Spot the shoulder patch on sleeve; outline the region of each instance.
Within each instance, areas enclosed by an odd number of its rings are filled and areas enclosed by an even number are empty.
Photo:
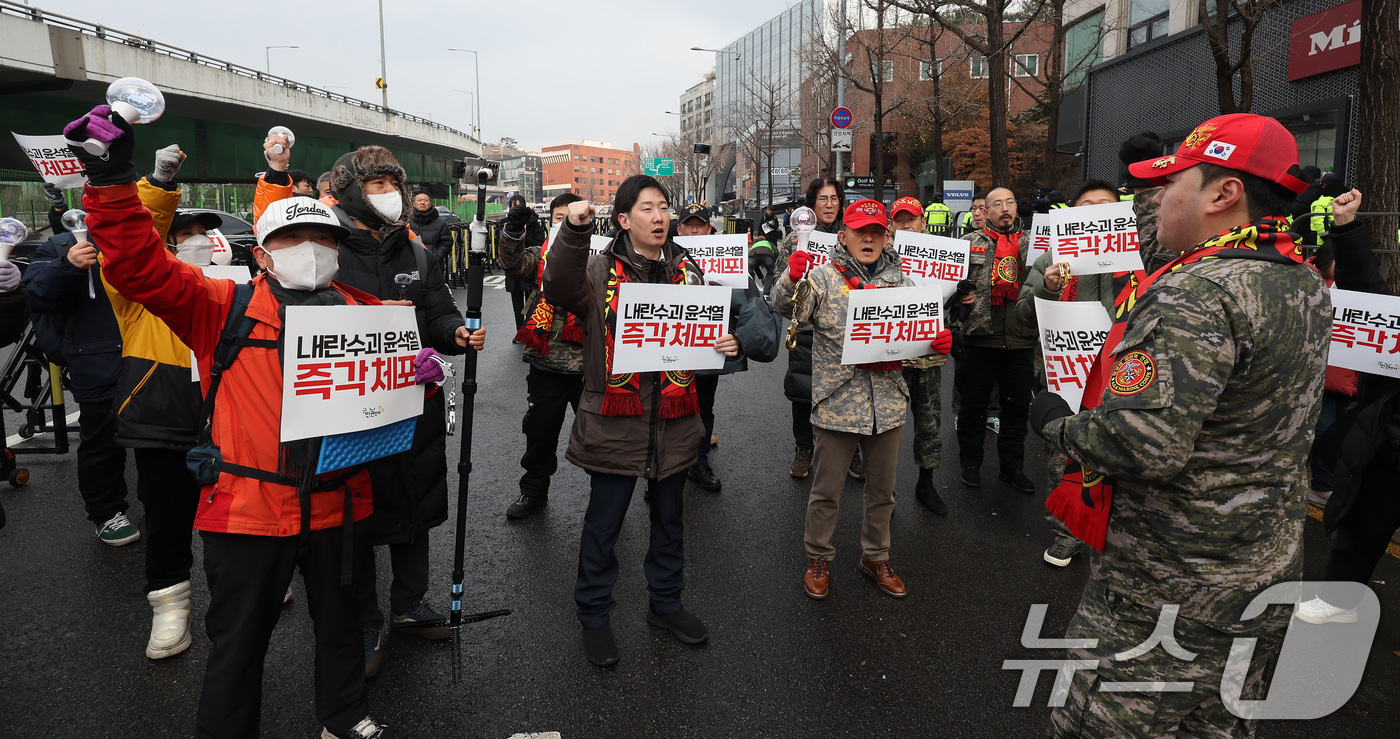
[[[1112,393],[1122,396],[1136,395],[1152,384],[1157,375],[1156,363],[1151,355],[1143,351],[1134,350],[1129,352],[1118,359],[1110,372],[1109,389]]]

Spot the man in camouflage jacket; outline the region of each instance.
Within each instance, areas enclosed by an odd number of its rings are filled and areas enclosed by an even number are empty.
[[[562,335],[566,320],[566,312],[556,309],[547,337],[547,350],[543,352],[523,341],[522,360],[529,364],[527,379],[528,406],[521,426],[526,438],[526,450],[519,463],[525,471],[519,480],[520,496],[506,511],[508,518],[523,519],[547,505],[550,480],[558,466],[557,454],[558,438],[569,407],[577,412],[584,381],[582,343],[565,340]],[[541,253],[546,247],[526,247],[524,241],[527,219],[534,215],[527,206],[521,205],[511,210],[500,239],[499,262],[507,275],[529,286],[527,308],[533,311],[539,298]],[[580,200],[579,196],[566,192],[551,203],[551,222],[556,225],[566,217],[569,203]],[[519,335],[524,336],[529,330],[528,322]]]
[[[1161,178],[1159,236],[1164,249],[1183,254],[1180,265],[1151,284],[1127,318],[1099,405],[1074,415],[1057,395],[1042,393],[1032,410],[1032,423],[1045,438],[1077,462],[1114,482],[1102,554],[1093,558],[1092,575],[1066,637],[1096,640],[1094,647],[1070,649],[1072,658],[1098,661],[1098,669],[1076,672],[1067,703],[1052,714],[1052,736],[1133,735],[1251,736],[1251,723],[1228,712],[1220,697],[1225,665],[1235,638],[1257,638],[1242,697],[1258,699],[1271,658],[1277,654],[1290,617],[1287,606],[1269,606],[1262,616],[1241,620],[1247,604],[1270,586],[1301,577],[1302,528],[1306,512],[1306,462],[1320,405],[1331,319],[1330,296],[1320,276],[1303,264],[1288,234],[1268,217],[1283,215],[1292,194],[1303,189],[1293,137],[1273,119],[1243,113],[1215,118],[1196,128],[1174,155],[1132,165],[1133,176]],[[1106,693],[1099,686],[1109,682],[1188,682],[1186,691]],[[1149,637],[1160,623],[1176,642],[1156,647]],[[1228,249],[1209,259],[1190,258],[1220,244]],[[1126,660],[1114,657],[1142,644],[1147,653]]]
[[[1029,270],[1027,256],[1030,240],[1018,225],[1016,200],[1010,190],[1001,186],[988,192],[985,228],[970,235],[969,279],[976,289],[963,300],[972,309],[962,323],[963,351],[956,365],[955,383],[960,395],[957,430],[962,482],[969,487],[980,487],[986,430],[983,421],[993,385],[999,389],[1000,427],[997,443],[1000,478],[1019,492],[1034,493],[1036,489],[1023,470],[1027,414],[1035,384],[1033,349],[1037,339],[1035,329],[1021,321],[1016,310],[1016,298]],[[994,296],[999,264],[1005,268],[1002,275],[1015,281],[1015,296]],[[997,239],[1018,240],[1020,248],[1013,258],[997,259]]]
[[[874,200],[860,200],[846,208],[839,245],[831,249],[831,264],[811,268],[811,257],[805,252],[795,252],[774,289],[774,306],[783,315],[811,325],[813,332],[812,420],[815,441],[814,474],[803,539],[809,559],[804,584],[810,598],[826,598],[829,581],[829,565],[836,555],[831,539],[835,531],[840,498],[851,457],[858,447],[865,461],[864,506],[860,568],[889,596],[904,597],[908,591],[889,563],[890,519],[894,506],[895,477],[909,394],[897,362],[892,370],[842,364],[850,283],[837,266],[858,277],[862,286],[894,287],[914,285],[911,279],[902,273],[897,255],[884,249],[888,235],[884,206]],[[794,305],[795,287],[805,271],[811,292],[801,305]],[[951,345],[951,336],[947,336],[944,354]]]

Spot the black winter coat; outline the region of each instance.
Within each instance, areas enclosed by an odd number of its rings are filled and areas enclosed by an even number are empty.
[[[76,269],[66,258],[67,250],[77,242],[72,235],[65,233],[51,238],[39,247],[21,279],[27,290],[28,307],[31,313],[61,314],[65,320],[64,349],[72,393],[79,403],[109,402],[114,398],[122,364],[122,341],[119,327],[100,277],[100,262],[89,270]]]
[[[369,543],[374,544],[406,543],[447,519],[446,438],[443,389],[424,399],[424,413],[418,419],[411,448],[407,452],[368,463],[374,498],[374,513],[369,519]],[[413,250],[424,248],[409,239],[405,229],[398,229],[380,244],[368,231],[356,229],[340,242],[338,281],[383,299],[399,300],[399,288],[393,279],[397,273],[416,274],[420,268]],[[408,286],[407,297],[414,302],[421,340],[427,345],[446,355],[462,354],[466,350],[455,343],[456,328],[466,325],[445,282],[437,257],[426,253],[427,275],[420,275]]]
[[[415,209],[410,216],[410,225],[413,232],[419,236],[423,243],[434,255],[439,263],[448,264],[448,257],[452,241],[447,227],[457,219],[445,219],[434,206],[422,214]]]
[[[1400,495],[1400,487],[1365,488],[1361,484],[1372,464],[1393,465],[1395,457],[1379,453],[1388,442],[1387,427],[1396,422],[1397,396],[1400,392],[1400,379],[1360,372],[1355,407],[1341,416],[1318,440],[1318,455],[1331,464],[1334,473],[1334,488],[1324,512],[1324,527],[1329,534],[1345,520],[1360,495]],[[1392,294],[1384,278],[1377,268],[1366,227],[1358,220],[1349,224],[1334,227],[1329,235],[1336,253],[1335,272],[1337,288],[1383,295]],[[1395,480],[1394,470],[1387,479]]]

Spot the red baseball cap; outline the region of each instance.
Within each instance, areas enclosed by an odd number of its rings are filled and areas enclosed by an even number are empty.
[[[843,223],[844,227],[855,230],[874,224],[888,227],[888,221],[883,204],[878,201],[870,199],[863,199],[851,203],[847,208],[843,216]]]
[[[1205,163],[1223,167],[1260,177],[1283,186],[1296,194],[1308,189],[1298,162],[1297,140],[1278,121],[1270,117],[1252,114],[1229,114],[1213,118],[1199,125],[1180,145],[1174,154],[1131,164],[1128,169],[1133,177],[1161,184],[1165,176]]]
[[[919,201],[912,197],[905,197],[897,199],[893,204],[889,215],[891,219],[902,211],[911,213],[916,216],[921,216],[923,213],[923,207]]]

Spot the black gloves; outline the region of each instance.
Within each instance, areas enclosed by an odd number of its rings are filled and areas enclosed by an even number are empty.
[[[1043,430],[1048,423],[1057,419],[1074,415],[1072,410],[1064,399],[1057,394],[1047,390],[1039,393],[1030,405],[1029,420],[1032,429],[1039,435],[1044,436]]]
[[[64,193],[51,183],[46,183],[44,187],[44,197],[50,204],[52,208],[59,209],[66,209],[66,202]]]
[[[106,154],[99,156],[92,155],[79,143],[68,147],[84,166],[90,184],[94,186],[109,186],[135,182],[139,177],[135,166],[132,161],[135,143],[131,125],[120,114],[109,114],[106,119],[121,131],[121,135],[112,141]],[[70,142],[81,142],[86,138],[84,126],[71,124],[64,132]],[[93,113],[74,123],[86,123]]]
[[[527,205],[517,205],[509,210],[502,233],[510,238],[519,239],[523,237],[529,224],[534,217],[534,213]]]

